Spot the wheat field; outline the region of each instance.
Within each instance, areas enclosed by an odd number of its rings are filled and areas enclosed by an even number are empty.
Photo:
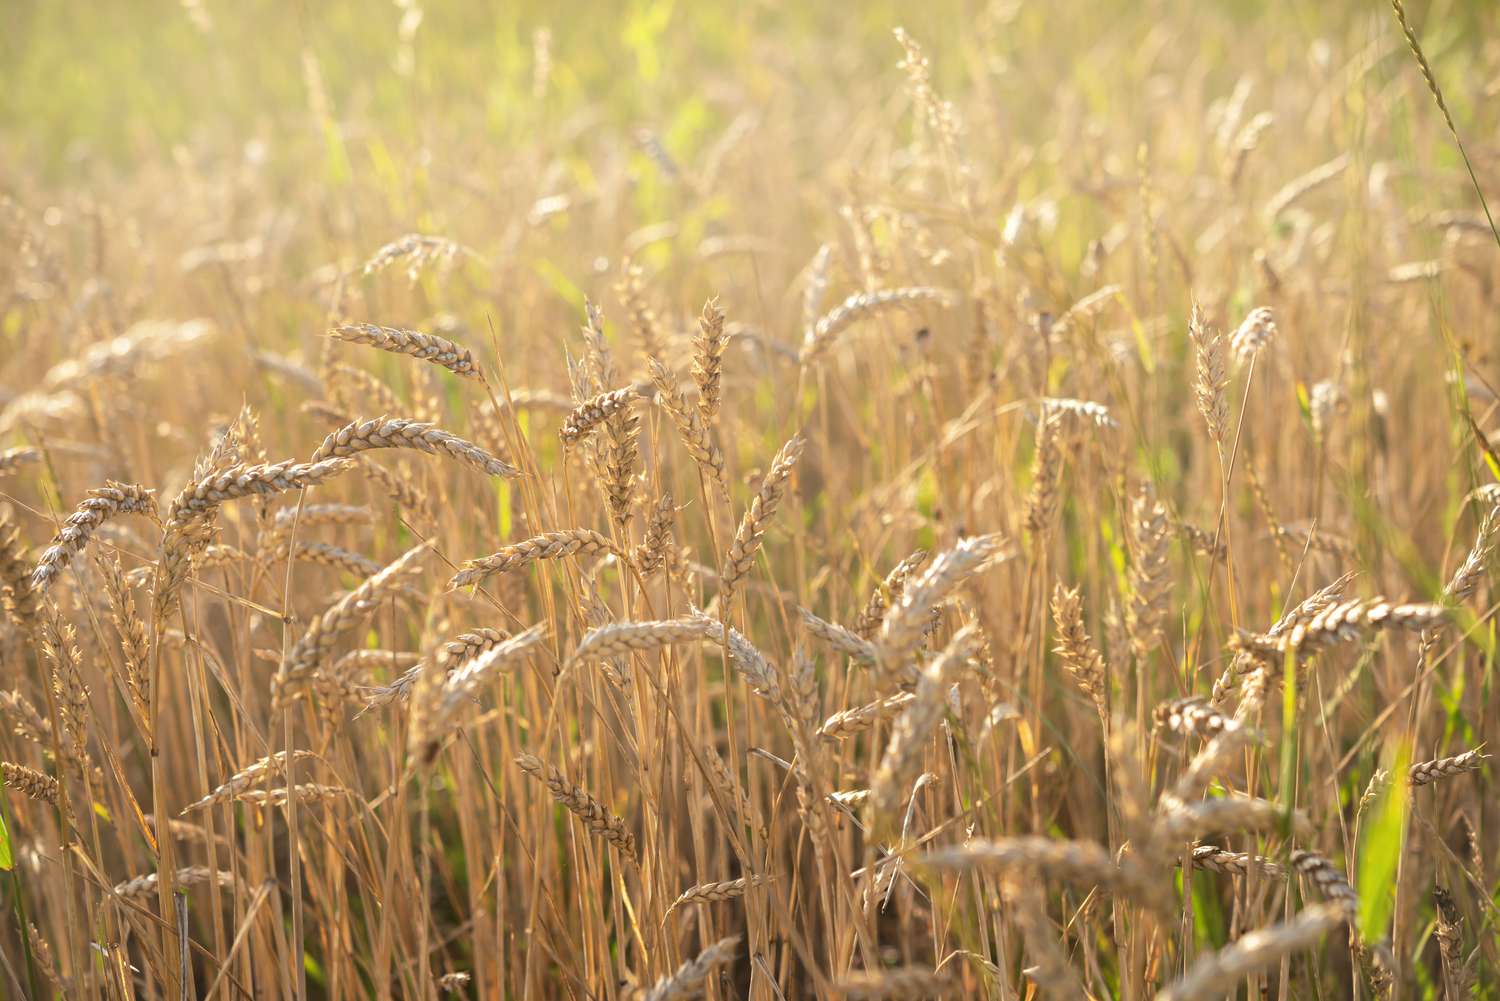
[[[876,2],[854,5],[606,3],[18,3],[0,55],[0,998],[429,999],[1275,999],[1500,997],[1500,810],[1488,748],[1500,726],[1493,556],[1500,521],[1500,238],[1483,199],[1500,193],[1500,12],[1485,4]]]

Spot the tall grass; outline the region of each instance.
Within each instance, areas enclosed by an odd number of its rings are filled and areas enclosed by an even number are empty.
[[[0,997],[57,998],[1112,998],[1496,997],[1495,623],[1497,245],[1480,201],[1495,186],[1493,10],[1330,5],[1264,13],[1236,5],[604,5],[564,8],[325,4],[289,11],[194,1],[125,13],[69,3],[22,5],[0,50],[0,238],[0,936]]]

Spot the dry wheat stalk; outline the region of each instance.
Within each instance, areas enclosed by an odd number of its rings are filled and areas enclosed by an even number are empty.
[[[629,386],[598,394],[574,408],[565,418],[558,434],[564,445],[572,445],[616,414],[630,406],[638,398],[634,387]]]
[[[14,789],[29,798],[56,806],[59,798],[59,785],[56,779],[32,768],[12,762],[0,762],[0,774],[6,787]]]
[[[450,590],[481,582],[493,574],[522,570],[539,560],[558,559],[567,556],[590,556],[608,553],[619,555],[608,538],[591,529],[566,529],[541,534],[504,548],[489,556],[464,562],[448,583]]]
[[[729,550],[720,582],[722,600],[728,601],[734,592],[736,583],[750,571],[764,535],[785,493],[789,478],[804,449],[805,441],[800,435],[794,435],[776,454],[757,494],[743,517]]]
[[[329,434],[313,454],[311,461],[315,463],[328,458],[352,456],[369,450],[390,448],[409,449],[434,454],[445,454],[488,475],[511,477],[521,475],[519,470],[495,457],[476,445],[428,423],[399,418],[380,418],[353,421]]]
[[[524,772],[547,786],[554,799],[580,819],[591,832],[602,837],[613,845],[627,858],[636,861],[636,842],[633,834],[628,831],[623,820],[609,812],[597,799],[567,779],[560,771],[533,755],[523,754],[515,758],[516,765]]]
[[[365,345],[389,352],[407,355],[436,364],[462,377],[484,381],[470,351],[451,341],[438,336],[410,330],[378,326],[366,323],[341,325],[329,331],[329,337],[350,343]]]
[[[31,575],[30,588],[37,594],[44,594],[51,583],[87,545],[93,535],[106,520],[119,514],[138,513],[155,517],[156,509],[154,492],[138,485],[109,481],[104,487],[91,490],[58,532],[48,549],[44,551]]]
[[[1411,766],[1408,773],[1408,779],[1411,786],[1422,786],[1438,780],[1480,769],[1490,756],[1484,753],[1480,747],[1462,752],[1457,755],[1416,763]]]

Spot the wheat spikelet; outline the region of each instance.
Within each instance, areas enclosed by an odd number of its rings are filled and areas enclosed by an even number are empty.
[[[932,969],[918,966],[903,966],[870,971],[856,971],[839,980],[834,986],[840,997],[854,1001],[908,1001],[949,996],[954,988],[948,976]]]
[[[949,290],[922,286],[918,286],[852,294],[831,311],[822,316],[806,330],[800,356],[802,364],[809,364],[826,353],[840,334],[859,321],[895,308],[907,308],[918,303],[931,302],[950,307],[957,299]]]
[[[414,285],[418,280],[422,269],[431,265],[446,266],[460,253],[473,253],[453,240],[442,237],[417,233],[408,233],[378,248],[361,268],[362,274],[368,276],[405,262],[409,279]]]
[[[760,876],[749,876],[731,880],[700,883],[686,889],[667,907],[667,914],[682,906],[694,903],[711,903],[722,902],[742,897],[748,889],[766,884],[770,881],[770,877]]]
[[[657,392],[656,401],[671,417],[685,448],[696,463],[722,491],[726,491],[723,453],[712,440],[700,410],[688,407],[675,380],[657,358],[648,359],[648,370]]]
[[[641,543],[632,550],[631,561],[643,577],[648,577],[665,567],[674,542],[673,537],[673,526],[675,511],[672,495],[664,491],[648,517]]]
[[[1417,763],[1410,766],[1408,774],[1409,784],[1414,787],[1428,784],[1439,780],[1479,769],[1490,756],[1482,752],[1481,748],[1475,748],[1456,755]]]
[[[1434,886],[1433,893],[1435,908],[1435,928],[1434,937],[1438,940],[1446,997],[1456,999],[1471,995],[1473,979],[1471,968],[1464,958],[1462,925],[1462,914],[1450,893],[1442,886]]]
[[[666,357],[658,318],[646,298],[644,278],[641,269],[626,258],[622,263],[622,277],[616,285],[616,292],[630,317],[631,326],[640,344],[642,354],[649,359]]]
[[[1358,911],[1359,905],[1358,895],[1342,872],[1325,856],[1311,851],[1294,850],[1288,859],[1292,871],[1315,886],[1322,897],[1342,909],[1348,919],[1352,920]]]
[[[1143,485],[1132,501],[1130,529],[1132,563],[1130,570],[1131,592],[1127,615],[1127,624],[1132,645],[1138,658],[1143,659],[1160,640],[1171,588],[1169,557],[1169,528],[1165,509],[1158,501],[1149,485]]]
[[[349,343],[365,345],[389,352],[408,355],[440,366],[461,377],[484,381],[470,352],[451,341],[438,336],[410,330],[378,326],[366,323],[340,325],[329,331],[329,337]]]
[[[1332,606],[1339,601],[1346,586],[1354,577],[1354,573],[1348,573],[1310,595],[1287,613],[1267,631],[1267,636],[1281,636],[1300,623],[1309,621],[1320,612]],[[1258,661],[1251,653],[1243,651],[1236,653],[1223,675],[1214,684],[1210,701],[1215,706],[1219,706],[1226,700],[1231,689],[1257,666]]]
[[[1159,815],[1156,829],[1162,840],[1179,842],[1193,840],[1206,833],[1247,831],[1268,832],[1280,831],[1288,822],[1292,830],[1305,835],[1311,828],[1306,816],[1297,810],[1288,817],[1285,807],[1273,801],[1247,796],[1233,796],[1189,803],[1169,802]]]
[[[289,559],[318,564],[366,578],[381,570],[380,564],[361,555],[339,547],[319,542],[299,540],[295,544],[281,543],[264,554],[270,559],[279,561]],[[210,546],[193,564],[199,569],[225,562],[225,557],[237,559],[244,558],[245,554],[222,547]]]
[[[1152,891],[1148,879],[1126,858],[1119,864],[1105,848],[1093,842],[1062,840],[1036,836],[1023,836],[994,841],[973,840],[961,847],[936,851],[919,857],[917,863],[930,868],[965,872],[974,870],[991,871],[1019,876],[1030,875],[1060,879],[1083,888],[1097,886],[1129,893],[1150,895]]]
[[[176,870],[172,875],[171,884],[175,887],[184,888],[202,884],[216,880],[221,887],[230,888],[234,886],[234,873],[225,870],[215,871],[203,866],[192,866]],[[159,874],[153,872],[122,881],[114,886],[113,893],[118,896],[128,898],[145,897],[157,893]]]
[[[284,693],[314,677],[328,658],[340,637],[356,627],[377,607],[419,571],[417,564],[431,548],[431,543],[423,543],[409,550],[396,560],[371,576],[316,618],[288,654],[277,682],[278,693]]]
[[[440,725],[474,696],[476,692],[500,671],[509,669],[516,661],[544,638],[546,633],[546,624],[537,624],[520,633],[492,643],[472,644],[465,643],[459,653],[449,652],[450,662],[458,664],[444,682],[441,698],[436,706],[437,720]],[[455,658],[476,647],[476,652],[459,661]]]
[[[1084,1001],[1086,994],[1076,972],[1068,961],[1057,932],[1046,912],[1046,902],[1040,885],[1023,879],[1009,878],[1002,881],[1002,892],[1005,900],[1011,905],[1010,913],[1020,930],[1031,966],[1021,971],[1036,984],[1042,996],[1070,1001]]]
[[[328,459],[311,463],[301,463],[291,460],[268,464],[252,464],[238,463],[190,482],[174,500],[169,511],[168,529],[190,518],[211,512],[226,502],[250,496],[262,496],[317,485],[354,467],[354,463],[347,459]]]
[[[91,490],[56,535],[48,549],[44,551],[31,575],[30,586],[33,592],[43,595],[53,581],[87,545],[92,536],[106,520],[119,514],[138,513],[156,516],[154,492],[141,486],[110,481],[104,487]]]
[[[409,449],[434,454],[445,454],[488,475],[511,477],[521,475],[519,470],[495,457],[476,445],[427,423],[400,418],[382,418],[350,422],[328,435],[313,454],[311,461],[315,463],[329,458],[352,456],[369,450],[390,448]]]
[[[522,771],[546,785],[554,799],[580,819],[590,831],[611,843],[626,857],[634,861],[636,857],[635,837],[627,830],[623,820],[613,815],[595,798],[570,781],[560,772],[534,755],[522,754],[514,759]]]
[[[608,538],[591,529],[566,529],[542,534],[504,548],[489,556],[464,562],[448,583],[450,590],[481,582],[493,574],[522,570],[539,560],[559,559],[566,556],[590,556],[606,553],[615,553],[614,545]]]
[[[870,640],[879,629],[885,617],[890,602],[899,601],[909,578],[927,560],[928,554],[926,550],[918,549],[901,561],[872,593],[863,611],[856,620],[854,630],[862,639]]]
[[[14,475],[25,465],[40,463],[43,454],[37,449],[28,447],[19,447],[4,450],[0,450],[0,476]]]
[[[1074,422],[1086,422],[1096,428],[1103,430],[1114,430],[1119,428],[1119,423],[1106,405],[1094,401],[1063,397],[1043,397],[1040,402],[1042,407],[1039,419],[1044,421],[1049,414],[1070,419]]]
[[[750,571],[766,530],[782,500],[793,468],[801,457],[806,442],[799,434],[786,442],[774,458],[757,494],[743,517],[729,550],[720,582],[723,599],[727,602],[734,592],[736,583]]]
[[[1294,653],[1299,656],[1308,656],[1326,646],[1357,640],[1370,631],[1389,629],[1421,630],[1434,626],[1446,615],[1445,609],[1439,605],[1418,603],[1396,604],[1381,598],[1369,599],[1352,599],[1323,609],[1306,622],[1299,622],[1281,634],[1243,634],[1234,638],[1237,647],[1262,656],[1274,656]]]
[[[56,806],[59,799],[59,785],[56,779],[32,768],[12,762],[0,762],[0,773],[7,788],[14,789],[30,799]]]
[[[1240,361],[1248,361],[1269,344],[1276,336],[1277,328],[1272,311],[1267,307],[1255,307],[1230,336],[1230,347]]]
[[[727,342],[725,331],[725,313],[720,307],[716,297],[706,303],[698,320],[699,332],[694,339],[694,351],[693,374],[699,390],[698,409],[706,426],[712,427],[719,413],[722,389],[722,361]]]
[[[40,621],[38,600],[31,587],[31,564],[26,558],[18,529],[4,514],[0,514],[0,604],[17,623],[28,630],[34,629]]]
[[[707,617],[686,617],[681,619],[608,623],[588,630],[570,657],[570,662],[575,663],[588,659],[627,656],[632,653],[652,650],[685,642],[696,642],[713,636],[720,628],[718,621]]]
[[[1222,454],[1228,426],[1227,377],[1222,334],[1208,325],[1198,304],[1193,302],[1189,323],[1189,336],[1195,350],[1195,401],[1207,427],[1210,438]]]
[[[1249,932],[1221,950],[1200,956],[1183,977],[1169,985],[1158,996],[1158,1001],[1217,1001],[1249,975],[1269,969],[1293,953],[1313,948],[1323,936],[1341,923],[1343,914],[1336,906],[1324,904],[1305,908],[1290,921]]]
[[[1189,696],[1168,701],[1157,706],[1153,714],[1157,726],[1176,734],[1207,739],[1213,738],[1228,728],[1233,728],[1239,725],[1236,721],[1225,717],[1201,697]]]
[[[300,804],[325,803],[354,796],[354,791],[346,787],[312,783],[301,783],[289,790],[284,786],[276,786],[266,789],[246,789],[233,794],[234,800],[258,806],[285,806],[292,797]]]
[[[1034,536],[1043,537],[1050,529],[1058,508],[1062,458],[1060,442],[1062,417],[1060,412],[1044,406],[1037,431],[1036,450],[1033,465],[1033,477],[1026,501],[1025,526]]]
[[[952,548],[938,555],[922,574],[904,588],[900,600],[885,616],[875,642],[883,669],[888,672],[903,672],[909,668],[907,661],[924,637],[933,611],[961,585],[980,572],[1000,554],[1003,539],[999,534],[990,534],[963,539]]]
[[[1081,598],[1077,588],[1066,588],[1060,583],[1055,586],[1052,602],[1052,614],[1057,630],[1057,644],[1054,648],[1066,670],[1081,690],[1090,700],[1102,722],[1108,718],[1108,672],[1103,658],[1094,645],[1084,627]]]
[[[627,387],[598,394],[580,404],[566,416],[558,433],[559,437],[565,445],[572,445],[613,416],[631,405],[638,398],[634,387]]]
[[[843,740],[870,729],[879,721],[892,718],[906,709],[916,697],[913,693],[901,692],[873,702],[841,711],[828,717],[817,731],[819,736],[826,740]]]
[[[824,642],[836,651],[864,663],[873,665],[878,663],[878,654],[874,645],[854,632],[836,624],[822,619],[806,609],[798,609],[804,628],[811,634]]]
[[[1228,850],[1212,845],[1197,845],[1192,848],[1191,859],[1194,867],[1213,872],[1243,876],[1254,870],[1276,879],[1284,877],[1284,869],[1276,862],[1263,856],[1253,856],[1247,853]]]
[[[956,633],[942,652],[923,669],[913,697],[893,725],[891,737],[871,784],[870,808],[877,821],[890,821],[900,806],[899,800],[917,767],[928,742],[945,711],[947,690],[983,640],[977,627],[970,624]]]
[[[717,968],[730,962],[738,950],[740,936],[736,935],[721,939],[701,951],[697,956],[682,963],[674,973],[663,977],[649,990],[640,995],[639,1001],[683,1001],[700,996],[704,991],[704,985],[708,978]]]
[[[257,784],[282,773],[287,759],[287,752],[281,751],[258,759],[236,772],[206,795],[183,809],[181,815],[234,799],[241,793]],[[313,752],[306,750],[293,751],[293,761],[313,759],[317,757]]]
[[[0,716],[9,719],[11,732],[17,736],[34,743],[43,745],[50,744],[51,725],[19,691],[0,691]]]

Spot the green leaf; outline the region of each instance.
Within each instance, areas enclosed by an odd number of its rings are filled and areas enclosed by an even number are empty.
[[[1409,789],[1408,783],[1403,780],[1410,762],[1410,747],[1403,743],[1390,770],[1393,779],[1381,795],[1373,814],[1373,820],[1362,835],[1356,877],[1356,888],[1360,901],[1358,924],[1361,937],[1369,942],[1384,939],[1393,908],[1393,887],[1405,836]]]
[[[0,811],[0,871],[11,871],[14,865],[8,829],[5,822],[4,814]]]

